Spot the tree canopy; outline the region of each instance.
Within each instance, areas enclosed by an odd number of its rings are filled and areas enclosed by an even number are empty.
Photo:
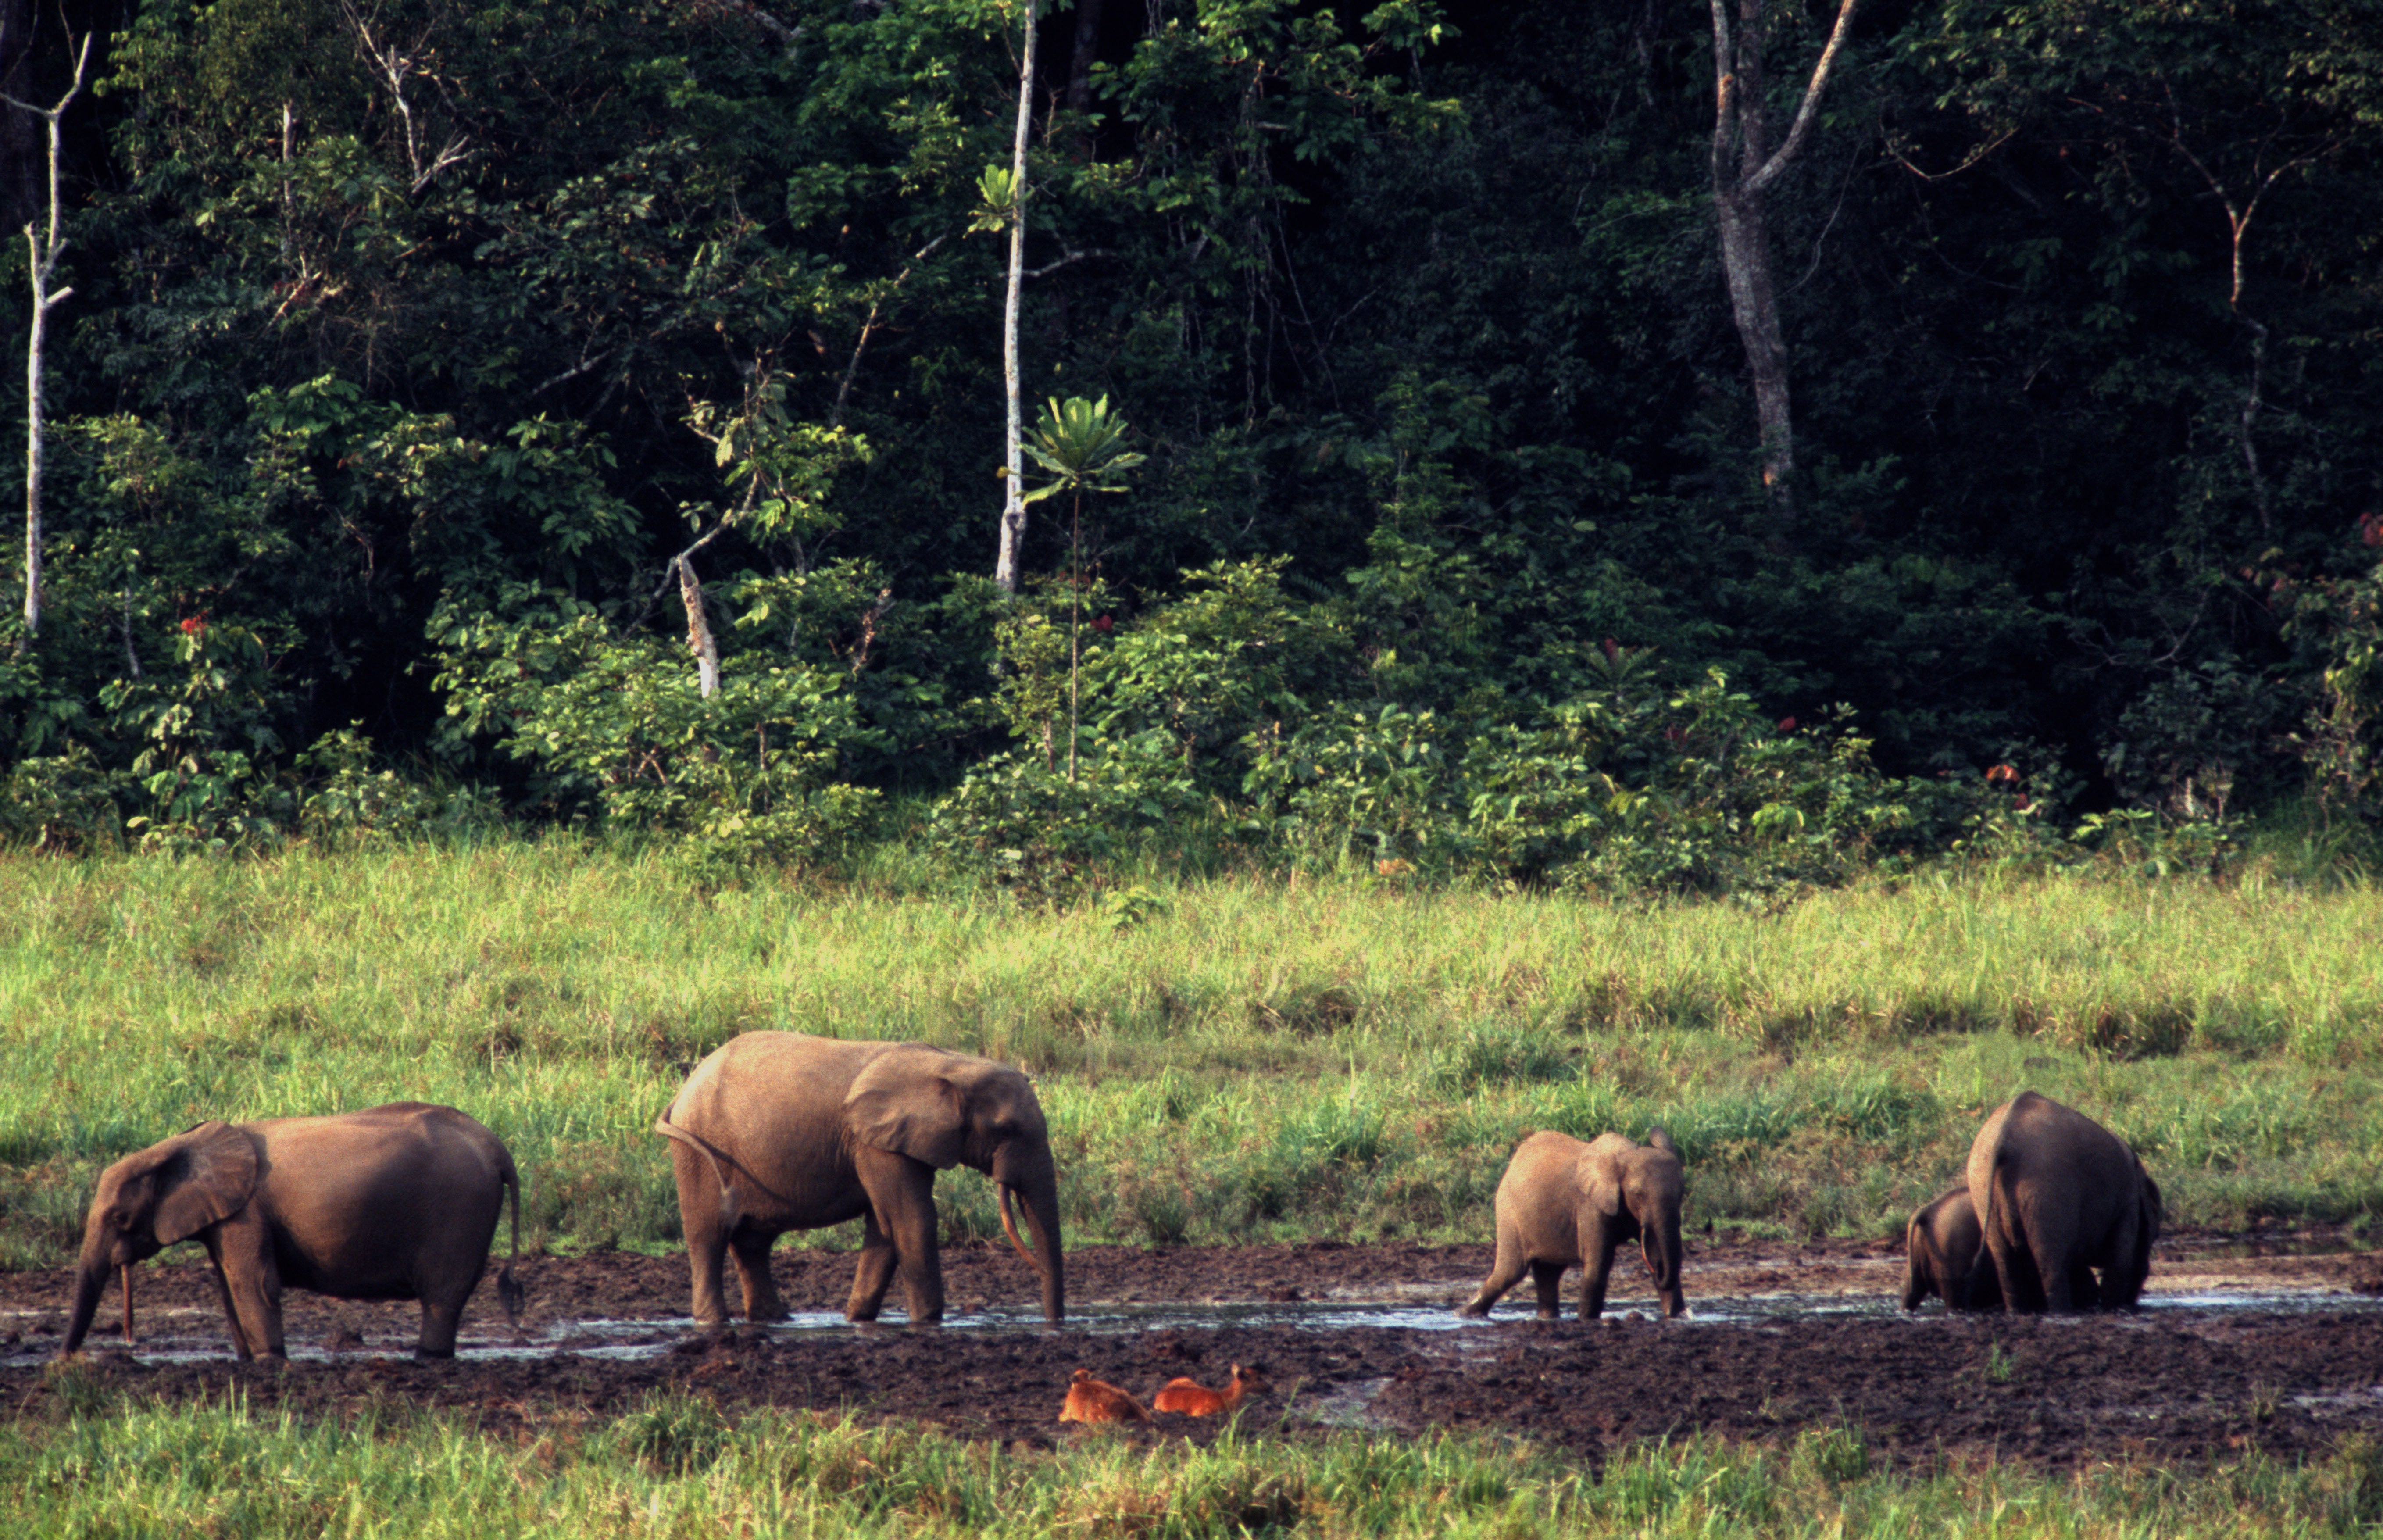
[[[0,756],[15,838],[223,840],[432,808],[677,829],[735,857],[809,858],[909,795],[932,802],[932,838],[1019,877],[1196,822],[1228,844],[1477,864],[1511,880],[1733,882],[1747,849],[1798,875],[2043,809],[2202,823],[2300,797],[2352,828],[2383,820],[2377,560],[2383,551],[2383,4],[2356,0],[1868,0],[1757,223],[1796,417],[1784,462],[1724,282],[1717,130],[1716,56],[1738,57],[1777,139],[1797,113],[1840,8],[1655,0],[1172,0],[1042,6],[1024,189],[1010,175],[1025,0],[76,0],[0,15],[12,228],[38,218],[47,107],[94,34],[93,88],[64,115],[64,240],[43,339],[43,626],[0,637]],[[1130,423],[1131,477],[1026,528],[1014,596],[991,582],[1004,496],[1003,303],[1011,209],[1022,206],[1022,393]],[[11,249],[15,356],[31,342],[30,244]]]

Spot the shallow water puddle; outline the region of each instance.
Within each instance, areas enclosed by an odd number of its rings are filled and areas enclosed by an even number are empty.
[[[1500,1328],[1536,1322],[1530,1304],[1506,1302],[1487,1322],[1459,1316],[1444,1303],[1303,1300],[1294,1302],[1091,1303],[1071,1311],[1065,1331],[1117,1336],[1167,1329],[1287,1328],[1315,1331],[1396,1330],[1442,1333],[1461,1354],[1487,1346]],[[595,1360],[635,1361],[656,1358],[691,1343],[698,1331],[690,1317],[633,1321],[585,1318],[551,1323],[515,1340],[499,1332],[466,1333],[458,1349],[463,1359],[494,1361],[565,1356]],[[1895,1294],[1770,1294],[1691,1296],[1690,1313],[1669,1329],[1719,1326],[1778,1328],[1799,1321],[1902,1317]],[[2146,1315],[2383,1311],[2383,1300],[2312,1287],[2145,1294]],[[90,1351],[147,1362],[225,1361],[233,1356],[214,1313],[187,1308],[152,1318],[160,1328],[129,1349],[116,1337],[93,1337]],[[411,1322],[403,1329],[332,1348],[319,1342],[292,1341],[288,1349],[292,1361],[315,1362],[411,1357]],[[1043,1332],[1041,1314],[1028,1308],[966,1311],[948,1315],[943,1330],[976,1333]],[[907,1329],[898,1309],[877,1324],[855,1327],[834,1311],[802,1312],[765,1331],[796,1337],[825,1332],[863,1334]],[[1624,1300],[1609,1305],[1605,1325],[1656,1320],[1652,1301]],[[36,1366],[51,1356],[38,1340],[21,1340],[0,1353],[0,1365]],[[41,1312],[0,1312],[0,1328],[30,1321]],[[1916,1324],[1944,1315],[1943,1306],[1932,1303],[1910,1318]],[[1569,1304],[1559,1326],[1579,1329]]]

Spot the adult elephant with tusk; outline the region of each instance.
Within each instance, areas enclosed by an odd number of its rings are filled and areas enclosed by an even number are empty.
[[[1056,1173],[1045,1120],[1028,1077],[1012,1066],[919,1043],[845,1041],[764,1030],[739,1035],[701,1061],[654,1127],[671,1145],[693,1284],[692,1315],[700,1325],[724,1324],[723,1259],[734,1255],[747,1319],[761,1323],[787,1315],[770,1274],[769,1250],[781,1234],[862,1218],[865,1235],[845,1314],[854,1321],[873,1320],[899,1266],[912,1323],[939,1322],[945,1308],[932,1187],[936,1171],[965,1164],[994,1177],[1003,1226],[1013,1246],[1039,1274],[1044,1315],[1055,1324],[1064,1317],[1064,1272]],[[1013,1222],[1014,1202],[1035,1240],[1030,1251]]]
[[[513,1197],[513,1251],[518,1255],[519,1189],[516,1169],[504,1145],[480,1123],[452,1107],[404,1102],[343,1115],[205,1123],[117,1161],[104,1171],[88,1214],[63,1356],[82,1345],[111,1273],[123,1277],[125,1337],[133,1333],[131,1265],[184,1238],[199,1241],[210,1255],[239,1359],[284,1356],[280,1293],[285,1285],[348,1300],[415,1300],[422,1305],[417,1357],[451,1358],[463,1308],[483,1275],[491,1239],[508,1192]],[[517,1323],[522,1296],[508,1263],[496,1282],[500,1307]]]

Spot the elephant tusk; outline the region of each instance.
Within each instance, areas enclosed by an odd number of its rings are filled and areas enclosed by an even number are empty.
[[[1010,1208],[1012,1189],[1006,1184],[996,1182],[997,1206],[1005,1233],[1019,1254],[1041,1275],[1044,1270],[1040,1261],[1027,1250],[1014,1226]]]
[[[135,1341],[134,1329],[135,1315],[132,1279],[130,1262],[120,1265],[123,1295],[123,1316],[122,1326],[125,1342],[130,1345]]]

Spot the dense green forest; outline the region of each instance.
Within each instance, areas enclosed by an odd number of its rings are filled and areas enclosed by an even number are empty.
[[[14,561],[26,602],[0,647],[0,833],[47,848],[250,842],[517,819],[678,831],[720,860],[821,861],[899,815],[922,847],[1034,884],[1157,833],[1175,845],[1584,886],[1757,886],[2031,831],[2205,831],[2286,804],[2352,837],[2382,820],[2383,6],[2375,0],[1868,0],[1837,7],[1671,0],[1074,0],[1036,18],[1023,186],[1010,178],[1029,0],[0,0],[9,349],[8,418],[41,425],[38,540]],[[1019,362],[1030,453],[1014,593],[995,579],[1004,503],[1004,301],[1022,208]]]

